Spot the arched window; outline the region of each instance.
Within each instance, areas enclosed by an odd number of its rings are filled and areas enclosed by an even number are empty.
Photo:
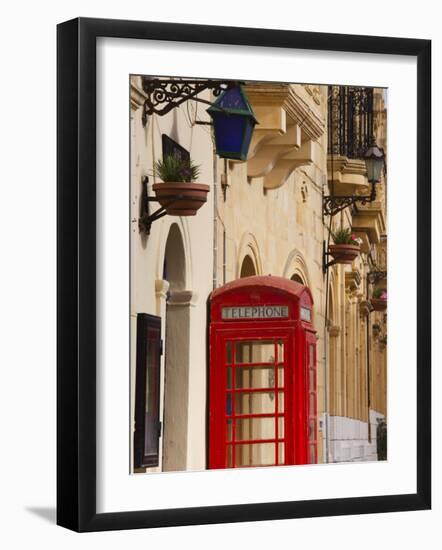
[[[299,283],[303,285],[305,285],[305,283],[299,274],[295,273],[290,278],[291,280]]]
[[[257,275],[256,270],[253,261],[249,255],[246,255],[244,258],[241,266],[240,277],[241,278]]]

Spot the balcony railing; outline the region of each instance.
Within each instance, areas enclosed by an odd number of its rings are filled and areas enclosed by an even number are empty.
[[[373,135],[373,88],[341,86],[328,86],[328,153],[354,159],[362,159],[371,142]]]

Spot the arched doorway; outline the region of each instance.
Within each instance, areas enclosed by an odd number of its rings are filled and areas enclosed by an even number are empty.
[[[163,443],[163,456],[162,471],[177,471],[186,469],[187,453],[188,398],[189,384],[189,327],[190,323],[189,298],[190,291],[186,291],[186,265],[185,250],[182,235],[178,225],[174,223],[171,227],[166,242],[163,269],[163,279],[169,283],[166,302],[164,361],[165,367],[164,382]]]

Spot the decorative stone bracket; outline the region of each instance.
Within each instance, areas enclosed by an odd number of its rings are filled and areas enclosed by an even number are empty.
[[[307,141],[298,149],[294,149],[278,158],[269,172],[264,176],[264,188],[269,189],[275,189],[282,186],[286,182],[288,178],[295,169],[301,166],[307,166],[319,162],[319,153],[320,155],[319,145],[315,142],[311,141]]]
[[[359,272],[360,271],[352,270],[354,271],[346,272],[345,275],[345,283],[346,289],[350,291],[350,292],[354,292],[357,291],[360,285],[361,280],[361,276]]]
[[[371,243],[376,244],[380,243],[381,235],[385,233],[385,220],[383,207],[381,201],[375,201],[372,203],[365,205],[358,206],[357,212],[352,219],[352,229],[357,233],[366,233]]]
[[[297,167],[319,162],[319,145],[317,141],[322,135],[325,129],[325,121],[317,111],[317,101],[313,102],[310,97],[300,85],[293,85],[255,84],[245,88],[259,123],[255,128],[250,149],[247,165],[247,177],[252,178],[264,177],[264,189],[274,189],[283,185],[289,176]],[[309,106],[311,102],[315,107]],[[301,97],[304,92],[305,98]]]
[[[327,168],[329,184],[334,195],[346,195],[367,194],[369,191],[369,184],[367,178],[366,164],[364,160],[356,159],[350,159],[346,157],[333,155],[329,154],[327,158]]]
[[[373,309],[373,307],[370,301],[368,300],[362,300],[359,304],[359,310],[361,317],[365,317],[368,316]]]

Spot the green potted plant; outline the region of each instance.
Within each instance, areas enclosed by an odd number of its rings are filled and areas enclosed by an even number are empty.
[[[209,185],[194,182],[198,177],[200,170],[200,166],[193,163],[192,159],[184,159],[178,155],[166,155],[163,159],[155,162],[153,171],[154,175],[160,178],[163,183],[154,183],[153,189],[160,204],[165,208],[168,215],[183,216],[194,216],[200,207],[206,202],[208,193],[210,189]]]
[[[387,307],[387,292],[385,288],[378,288],[373,291],[371,300],[370,300],[374,310],[377,311],[385,311]]]
[[[329,245],[329,253],[334,259],[334,263],[345,264],[351,264],[360,253],[360,249],[361,239],[358,238],[352,233],[350,228],[341,228],[331,233],[334,243],[334,244]]]

